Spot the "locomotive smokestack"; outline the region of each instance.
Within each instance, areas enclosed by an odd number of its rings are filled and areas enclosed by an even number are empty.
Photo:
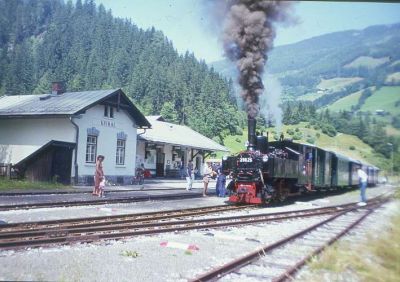
[[[246,149],[253,151],[256,149],[256,139],[257,141],[256,132],[256,119],[252,117],[249,114],[248,119],[248,143],[249,141],[248,148]]]

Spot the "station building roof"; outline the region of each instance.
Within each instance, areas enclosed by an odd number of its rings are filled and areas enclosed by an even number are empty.
[[[146,119],[149,120],[153,128],[146,131],[138,137],[145,141],[157,143],[171,144],[177,146],[181,146],[188,147],[200,150],[230,152],[226,147],[221,145],[207,137],[197,132],[186,126],[170,123],[165,121],[162,116],[146,116]]]
[[[97,104],[111,99],[115,101],[116,106],[121,106],[135,121],[138,127],[150,127],[151,125],[140,111],[135,106],[121,89],[111,89],[109,90],[83,91],[81,92],[67,92],[60,94],[21,95],[12,95],[0,97],[0,118],[25,118],[43,116],[43,117],[70,116],[82,113],[89,108]]]

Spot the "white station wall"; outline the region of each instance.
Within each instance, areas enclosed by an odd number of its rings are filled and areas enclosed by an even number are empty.
[[[104,155],[105,159],[103,163],[103,167],[105,175],[122,176],[134,175],[136,166],[136,153],[137,131],[136,125],[133,119],[122,109],[118,112],[114,107],[114,118],[108,118],[104,116],[104,105],[97,105],[87,110],[85,114],[82,114],[81,118],[74,118],[74,121],[79,127],[78,164],[79,164],[78,171],[79,175],[94,175],[95,167],[95,163],[86,163],[87,129],[94,127],[99,131],[97,147],[97,155]],[[117,134],[122,131],[127,135],[125,151],[125,165],[116,165]]]
[[[52,140],[76,143],[75,142],[75,129],[68,118],[26,118],[22,119],[0,119],[0,163],[17,163],[47,143]]]

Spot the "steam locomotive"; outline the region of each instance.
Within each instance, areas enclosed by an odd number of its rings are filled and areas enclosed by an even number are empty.
[[[322,149],[312,145],[297,143],[284,139],[282,135],[279,141],[268,142],[268,136],[256,136],[255,130],[256,126],[256,120],[248,117],[248,146],[246,151],[241,152],[237,155],[223,158],[222,163],[222,170],[226,175],[231,174],[234,179],[228,187],[232,191],[228,202],[248,204],[263,204],[273,201],[285,201],[288,197],[305,193],[333,188],[341,189],[358,185],[357,169],[362,168],[368,175],[368,185],[372,186],[377,184],[379,169],[333,152]]]

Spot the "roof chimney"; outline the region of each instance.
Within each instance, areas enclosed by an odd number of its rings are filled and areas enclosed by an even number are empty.
[[[54,95],[60,95],[64,93],[66,89],[65,84],[66,83],[62,81],[58,81],[56,82],[52,82],[52,90],[51,94]]]

